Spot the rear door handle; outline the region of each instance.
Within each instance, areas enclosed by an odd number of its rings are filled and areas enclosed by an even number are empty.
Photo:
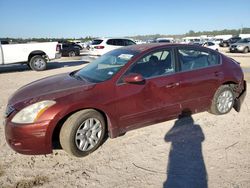
[[[181,84],[178,82],[174,83],[171,83],[167,85],[166,84],[166,88],[173,88],[179,86]]]

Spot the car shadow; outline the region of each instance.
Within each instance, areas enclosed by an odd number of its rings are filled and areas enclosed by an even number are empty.
[[[165,136],[165,142],[171,142],[171,146],[167,168],[167,178],[163,185],[164,188],[207,188],[207,174],[205,164],[203,159],[202,150],[202,143],[205,139],[204,135],[200,126],[201,125],[194,124],[194,121],[189,110],[185,110],[179,117],[175,122],[174,126],[171,129]]]
[[[8,65],[0,65],[0,74],[3,73],[17,72],[32,71],[28,66],[27,64],[12,64]],[[44,71],[49,70],[56,69],[66,67],[70,67],[77,66],[89,63],[88,61],[69,61],[65,62],[49,62],[47,65],[47,69]]]

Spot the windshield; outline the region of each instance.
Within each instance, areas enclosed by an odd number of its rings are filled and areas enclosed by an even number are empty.
[[[123,50],[117,49],[105,54],[91,63],[86,66],[74,74],[74,75],[83,79],[86,79],[92,82],[101,82],[109,79],[117,73],[128,61],[132,59],[132,57],[139,53],[136,51],[127,50]]]

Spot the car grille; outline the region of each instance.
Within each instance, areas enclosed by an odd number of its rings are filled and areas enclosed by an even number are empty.
[[[8,105],[7,104],[6,110],[4,116],[7,117],[15,110],[12,106]]]

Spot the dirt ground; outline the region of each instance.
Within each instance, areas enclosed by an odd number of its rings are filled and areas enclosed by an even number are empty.
[[[115,139],[109,139],[96,151],[90,155],[84,158],[75,158],[70,156],[61,150],[54,151],[52,155],[28,156],[16,153],[6,144],[4,135],[3,116],[0,119],[1,124],[0,129],[0,188],[11,187],[25,188],[34,187],[99,187],[103,188],[110,187],[126,187],[130,188],[135,187],[149,188],[162,187],[195,187],[191,185],[197,185],[197,187],[226,188],[250,188],[250,93],[249,89],[240,114],[233,111],[226,115],[220,116],[215,116],[206,112],[194,115],[191,117],[179,120],[174,120],[139,129],[129,132],[123,136]],[[4,114],[6,104],[9,96],[18,88],[30,82],[47,76],[70,71],[80,68],[86,63],[77,61],[68,62],[62,61],[57,63],[50,63],[49,70],[42,72],[37,72],[31,71],[25,66],[17,66],[0,69],[0,114]],[[246,78],[250,81],[250,54],[246,55],[242,54],[230,54],[235,59],[239,61],[244,69]]]

